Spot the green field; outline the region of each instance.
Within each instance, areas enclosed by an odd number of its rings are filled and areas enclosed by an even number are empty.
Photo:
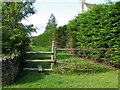
[[[20,77],[18,79],[14,84],[8,86],[2,87],[5,88],[118,88],[118,72],[112,68],[105,65],[100,65],[98,66],[97,64],[90,66],[84,66],[74,65],[70,66],[70,65],[57,64],[56,66],[56,70],[52,72],[47,72],[29,71],[23,71],[20,73]],[[77,57],[67,56],[57,56],[57,61],[64,62],[70,62],[80,64],[89,64],[92,63],[87,60],[82,60],[75,58]],[[49,68],[50,64],[51,63],[26,63],[25,62],[24,67],[37,67],[39,64],[43,66],[43,68]],[[39,59],[49,59],[50,57],[50,55],[44,55],[38,54],[36,55],[26,55],[26,58],[29,59],[34,59],[32,58]],[[101,68],[101,70],[91,71],[77,71],[72,69],[72,70],[63,69],[63,67],[71,67],[75,69],[90,69]],[[33,51],[51,51],[51,48],[35,47],[34,47],[29,48]],[[59,53],[67,53],[65,52],[56,52]]]

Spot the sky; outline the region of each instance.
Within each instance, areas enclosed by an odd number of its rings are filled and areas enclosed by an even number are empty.
[[[45,28],[47,24],[49,18],[51,14],[55,14],[54,15],[56,18],[57,23],[57,27],[62,26],[66,24],[71,20],[75,18],[80,12],[80,0],[35,0],[37,1],[33,4],[34,6],[34,10],[35,8],[36,13],[27,18],[27,20],[22,20],[21,22],[26,25],[33,24],[36,29],[37,33],[32,33],[32,36],[37,36],[41,34],[45,31]],[[107,0],[86,0],[87,3],[97,4],[101,4],[106,3]],[[119,1],[117,0],[111,0],[114,1]]]

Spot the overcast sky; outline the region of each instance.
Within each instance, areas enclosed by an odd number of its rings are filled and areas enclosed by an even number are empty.
[[[56,19],[58,26],[61,26],[66,24],[72,19],[80,13],[80,0],[36,0],[35,4],[34,2],[34,8],[35,6],[36,13],[28,18],[26,19],[28,20],[22,20],[22,23],[25,24],[33,24],[35,28],[36,26],[37,28],[37,33],[32,33],[32,36],[37,36],[43,33],[45,29],[45,27],[47,24],[49,18],[52,13],[53,13],[56,18]],[[106,3],[107,0],[86,0],[87,3],[91,3],[95,4]],[[118,0],[111,0],[114,1],[120,1]]]

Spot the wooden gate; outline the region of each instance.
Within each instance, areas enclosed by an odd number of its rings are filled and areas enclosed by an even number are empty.
[[[38,65],[38,68],[22,68],[25,70],[31,70],[46,71],[53,71],[55,67],[55,64],[57,63],[61,64],[65,64],[80,65],[94,65],[92,64],[80,64],[72,63],[60,62],[56,62],[56,57],[58,55],[63,55],[61,56],[66,55],[74,56],[78,56],[81,54],[70,54],[72,53],[68,54],[56,54],[57,51],[79,51],[84,50],[84,51],[88,50],[86,51],[91,50],[95,50],[93,51],[102,50],[115,50],[115,48],[101,49],[75,49],[71,48],[73,49],[67,48],[57,48],[55,47],[55,43],[56,42],[52,41],[52,48],[51,52],[41,52],[43,51],[39,52],[35,52],[31,51],[25,53],[28,54],[51,54],[51,60],[25,60],[25,62],[51,62],[51,68],[47,69],[42,68],[42,66],[40,65]],[[98,70],[101,68],[96,68],[98,69],[75,69],[78,70]],[[68,69],[72,69],[67,67],[66,67]],[[98,54],[96,55],[100,55],[102,54]]]
[[[95,51],[108,50],[115,50],[115,48],[111,48],[97,49],[80,49],[66,48],[58,48],[55,50],[60,51],[92,51],[90,50]],[[68,67],[63,67],[66,69],[78,70],[82,71],[95,70],[99,70],[103,68],[88,69],[76,69]],[[96,65],[96,64],[82,64],[70,63],[66,62],[68,63],[64,62],[58,62],[56,63],[63,64],[76,65],[89,65],[87,66],[92,65]],[[74,54],[70,53],[68,54],[56,54],[59,55],[63,55],[61,56],[65,55],[72,56],[78,56],[76,57],[81,56],[83,56],[83,54]],[[106,55],[104,54],[94,54],[97,55]],[[97,64],[97,66],[98,65],[100,64]],[[91,55],[90,53],[89,55]],[[88,55],[88,54],[87,53],[87,55]],[[107,53],[107,55],[108,55],[108,54]]]

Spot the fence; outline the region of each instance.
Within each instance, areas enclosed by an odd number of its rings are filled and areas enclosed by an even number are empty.
[[[55,52],[60,51],[94,51],[109,50],[115,50],[115,48],[111,48],[99,49],[75,49],[71,48],[73,49],[67,48],[57,48],[55,47],[55,43],[56,42],[52,41],[52,48],[51,52],[33,52],[29,51],[31,52],[26,52],[26,54],[51,54],[51,60],[25,60],[25,62],[51,62],[51,68],[49,69],[43,69],[41,65],[38,65],[38,68],[22,68],[25,70],[31,70],[46,71],[53,71],[55,67],[56,62],[57,63],[62,64],[70,64],[79,65],[74,63],[59,62],[56,61],[56,56],[59,55],[64,55],[77,56],[84,55],[82,54],[58,54]],[[81,65],[94,65],[92,64],[78,64]],[[97,69],[83,69],[86,70],[99,70]],[[93,53],[96,55],[106,55],[104,54],[97,54]],[[89,55],[94,55],[92,54],[86,54]],[[67,67],[65,67],[68,69],[71,69]],[[82,69],[77,69],[80,70],[84,70]]]
[[[67,48],[58,48],[55,50],[60,51],[100,51],[105,50],[103,51],[110,50],[115,50],[115,48],[110,48],[96,49],[81,49]],[[62,55],[63,57],[63,55],[67,56],[65,55],[70,56],[78,56],[76,57],[80,56],[91,55],[112,55],[110,54],[100,54],[96,53],[90,54],[91,53],[83,54],[75,54],[69,53],[71,54],[56,54],[58,55]],[[82,71],[95,70],[99,70],[102,68],[90,69],[77,69],[66,67],[63,68],[67,69],[78,70]],[[82,64],[70,63],[62,62],[58,62],[56,63],[63,64],[76,65],[96,65],[94,64]],[[98,63],[97,65],[99,65]]]

